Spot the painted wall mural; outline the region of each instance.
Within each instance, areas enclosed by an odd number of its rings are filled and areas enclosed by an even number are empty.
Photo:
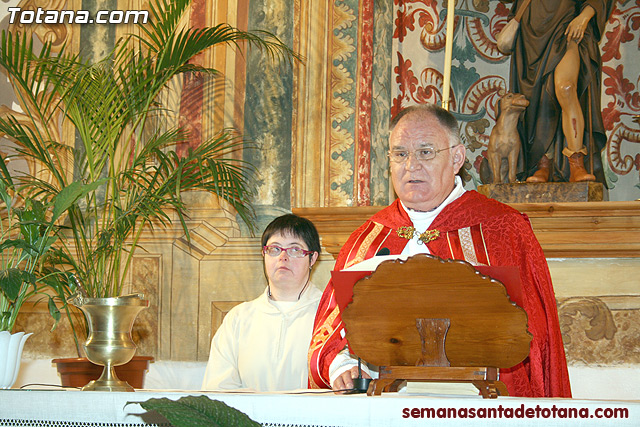
[[[244,129],[246,137],[257,144],[257,149],[245,150],[244,158],[256,166],[259,173],[256,191],[255,202],[260,212],[275,206],[285,209],[290,209],[292,101],[293,82],[292,69],[285,64],[274,63],[268,56],[252,48],[247,54],[247,64],[246,89],[244,103]],[[270,31],[291,46],[293,35],[293,10],[284,2],[271,2],[267,0],[253,0],[248,3],[249,11],[248,28],[258,28]],[[283,212],[273,212],[277,216]]]
[[[451,109],[461,123],[461,134],[467,147],[468,163],[466,167],[472,178],[466,188],[473,188],[480,184],[480,168],[486,153],[489,135],[496,120],[497,102],[508,87],[509,69],[509,57],[503,55],[497,50],[495,36],[507,21],[510,5],[501,1],[485,0],[457,0],[456,9],[451,86]],[[632,59],[640,56],[640,0],[623,0],[618,2],[607,26],[601,46],[603,65],[603,90],[602,97],[603,115],[608,136],[607,148],[603,154],[606,166],[610,200],[633,200],[640,197],[640,123],[634,122],[634,116],[640,112],[640,99],[639,84],[640,64]],[[394,115],[401,107],[425,102],[440,103],[442,98],[442,76],[444,65],[446,2],[431,0],[395,0],[393,74],[395,82],[391,111]]]
[[[182,82],[182,93],[176,100],[182,119],[204,136],[224,126],[234,126],[258,144],[259,152],[249,150],[243,155],[260,170],[255,199],[261,224],[292,207],[386,205],[394,198],[388,182],[388,161],[386,157],[389,117],[403,106],[419,103],[441,101],[444,60],[446,1],[439,0],[333,0],[320,5],[298,0],[218,0],[194,2],[190,25],[201,25],[224,21],[232,24],[275,32],[293,47],[302,48],[314,42],[316,50],[304,51],[305,63],[290,68],[274,66],[257,52],[250,52],[244,56],[231,49],[206,53],[201,60],[224,70],[226,79],[221,86],[203,84],[194,75]],[[508,86],[509,59],[497,50],[494,37],[506,22],[510,4],[497,0],[457,0],[456,9],[451,90],[451,109],[461,122],[461,133],[467,146],[469,181],[466,188],[475,188],[480,182],[480,168],[486,153],[489,135],[495,122],[498,99]],[[640,124],[635,116],[640,115],[640,62],[631,60],[640,56],[640,0],[619,0],[616,5],[602,41],[603,75],[602,106],[608,141],[604,154],[611,200],[634,200],[640,198]],[[301,80],[300,76],[315,65],[318,79]],[[309,104],[317,104],[316,113],[301,120],[302,107],[311,108]],[[126,0],[109,0],[111,7],[124,9],[131,6]],[[90,44],[91,35],[87,32],[79,39],[85,46],[100,47],[104,43]],[[302,157],[308,159],[303,168],[299,161]],[[17,1],[2,1],[7,5],[21,3]],[[125,31],[118,26],[115,37]],[[196,91],[195,99],[187,95]]]
[[[329,177],[330,183],[331,204],[346,206],[353,205],[355,148],[356,132],[355,116],[356,108],[355,90],[357,71],[357,46],[358,36],[357,9],[358,1],[351,0],[347,1],[335,1],[331,16],[331,26],[333,30],[329,40],[331,67],[328,88],[330,92],[330,110],[329,127],[331,164]]]
[[[640,56],[640,1],[619,1],[607,26],[605,40],[601,45],[603,64],[603,118],[608,135],[607,152],[607,164],[613,173],[613,178],[622,190],[629,189],[628,191],[621,191],[622,195],[618,200],[637,199],[639,186],[638,179],[640,168],[640,120],[634,118],[640,114],[640,65],[637,60]]]

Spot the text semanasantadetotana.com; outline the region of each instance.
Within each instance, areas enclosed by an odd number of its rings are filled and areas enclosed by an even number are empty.
[[[88,10],[47,10],[39,7],[35,10],[25,9],[18,7],[10,7],[7,9],[10,14],[9,19],[10,24],[18,23],[23,25],[30,24],[124,24],[131,23],[135,24],[139,23],[146,24],[149,17],[149,12],[144,10],[98,10],[95,14],[95,18]]]
[[[629,418],[629,413],[628,408],[597,408],[591,412],[589,408],[563,407],[558,407],[554,405],[550,407],[541,407],[539,404],[534,407],[526,407],[523,403],[518,407],[504,407],[500,405],[496,407],[480,408],[430,408],[426,407],[402,408],[402,418],[428,418],[432,419],[443,418],[492,418],[496,419],[505,418],[620,418]]]

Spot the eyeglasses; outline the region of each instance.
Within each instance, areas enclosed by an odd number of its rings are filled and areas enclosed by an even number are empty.
[[[426,161],[434,159],[438,153],[455,147],[458,145],[454,145],[441,149],[435,149],[432,147],[424,147],[414,151],[402,150],[390,150],[387,154],[391,162],[398,163],[402,163],[406,162],[409,158],[412,153],[418,161]]]
[[[307,255],[315,253],[313,251],[305,250],[301,248],[295,247],[284,248],[277,246],[273,245],[263,246],[263,254],[267,254],[273,257],[279,256],[283,250],[287,253],[287,255],[293,258],[301,258]]]

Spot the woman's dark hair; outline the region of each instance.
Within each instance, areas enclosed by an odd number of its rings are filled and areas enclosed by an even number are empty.
[[[276,218],[266,227],[262,235],[261,243],[264,248],[271,236],[277,233],[294,236],[304,241],[309,250],[320,253],[321,249],[319,235],[315,226],[310,220],[293,214],[287,214]]]

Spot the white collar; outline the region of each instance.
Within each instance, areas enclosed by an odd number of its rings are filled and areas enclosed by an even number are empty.
[[[466,191],[463,186],[461,178],[456,175],[454,188],[444,201],[438,206],[430,211],[424,212],[416,211],[409,208],[401,201],[400,202],[403,208],[407,213],[413,224],[418,223],[435,218],[446,206],[461,196]]]

